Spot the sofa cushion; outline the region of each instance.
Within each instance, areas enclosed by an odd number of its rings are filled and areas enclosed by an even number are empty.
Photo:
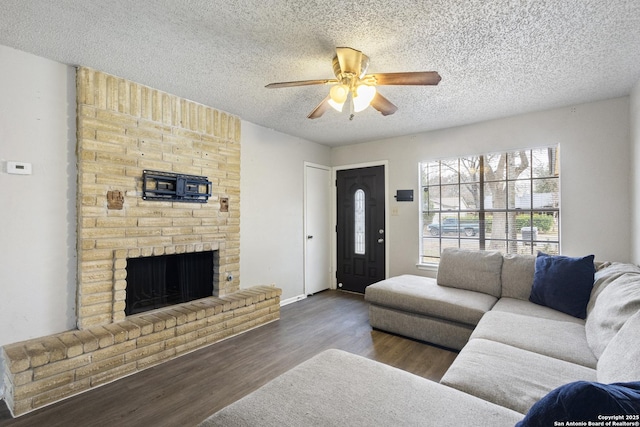
[[[475,326],[483,315],[495,304],[498,298],[482,293],[441,286],[436,283],[435,279],[412,275],[401,275],[378,282],[367,287],[365,291],[365,298],[369,303],[391,308]]]
[[[586,318],[586,309],[594,282],[594,255],[577,258],[562,256],[555,256],[539,253],[536,259],[533,285],[529,301],[542,305],[547,306],[579,318]]]
[[[613,337],[600,357],[598,361],[597,370],[597,380],[606,383],[636,381],[640,381],[640,310],[626,321],[617,334]]]
[[[431,423],[443,427],[456,427],[461,425],[510,427],[523,418],[520,414],[399,369],[339,350],[327,350],[286,372],[252,393],[224,408],[204,421],[200,426],[360,426],[417,426]]]
[[[461,351],[442,379],[442,383],[496,404],[509,408],[524,414],[539,400],[552,390],[566,383],[579,380],[596,381],[596,373],[594,369],[560,360],[497,342],[483,339],[472,339]]]
[[[501,296],[504,297],[521,299],[528,301],[530,295],[534,277],[536,256],[534,255],[527,255],[505,254],[503,258],[502,271],[501,275],[502,291]]]
[[[596,369],[597,360],[591,351],[586,339],[584,325],[571,322],[566,322],[492,310],[485,314],[471,335],[470,339],[482,338],[503,343],[519,348]]]
[[[498,299],[498,302],[492,307],[492,311],[501,311],[546,319],[555,320],[579,324],[584,326],[586,320],[577,318],[553,309],[526,301],[514,298],[505,298]]]
[[[450,248],[446,248],[442,252],[437,275],[437,283],[442,286],[450,287],[485,293],[499,298],[501,294],[501,272],[503,257],[501,253],[496,251],[476,251]]]
[[[640,309],[640,274],[630,273],[625,273],[617,277],[600,292],[586,321],[586,333],[587,339],[596,357],[600,357],[606,347],[627,320]]]
[[[522,421],[518,423],[515,427],[532,427],[561,425],[565,422],[582,423],[599,423],[608,418],[601,418],[608,415],[625,416],[623,415],[640,415],[640,382],[609,384],[604,384],[593,382],[579,381],[564,385],[552,391],[533,406]],[[632,419],[637,422],[637,417]],[[616,420],[626,420],[622,418]]]

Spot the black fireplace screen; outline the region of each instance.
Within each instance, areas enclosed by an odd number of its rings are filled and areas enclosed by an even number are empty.
[[[210,296],[213,294],[214,257],[212,251],[190,253],[137,258],[128,258],[127,263],[127,281],[125,314],[129,315]]]

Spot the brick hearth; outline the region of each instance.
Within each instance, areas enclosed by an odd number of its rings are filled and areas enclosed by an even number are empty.
[[[129,317],[123,321],[107,325],[72,331],[4,346],[6,403],[14,416],[22,415],[38,408],[161,363],[197,349],[278,319],[280,314],[280,289],[268,286],[261,286],[239,291],[227,296],[207,298]]]

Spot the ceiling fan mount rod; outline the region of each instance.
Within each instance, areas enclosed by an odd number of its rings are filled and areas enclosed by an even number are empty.
[[[370,61],[369,57],[354,49],[348,48],[337,48],[337,55],[333,58],[332,63],[334,74],[337,78],[341,74],[350,73],[360,78],[364,77],[368,69]]]

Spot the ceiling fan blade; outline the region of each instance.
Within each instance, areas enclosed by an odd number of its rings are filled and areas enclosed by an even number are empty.
[[[376,94],[372,100],[370,105],[377,110],[382,113],[383,116],[391,115],[397,111],[397,106],[390,102],[388,99],[376,92]]]
[[[335,79],[323,79],[321,80],[308,80],[302,81],[280,82],[267,84],[265,87],[268,88],[274,88],[293,87],[311,85],[330,84],[339,82]]]
[[[336,47],[336,52],[340,67],[342,73],[351,73],[357,76],[360,76],[363,57],[364,56],[361,51],[346,47]],[[365,57],[368,64],[368,57]]]
[[[427,72],[411,72],[389,73],[381,73],[369,75],[376,79],[377,85],[436,85],[440,82],[441,78],[438,72],[432,71]]]
[[[329,105],[330,96],[328,96],[306,117],[310,119],[315,119],[321,117],[327,110],[331,108],[330,103]]]

